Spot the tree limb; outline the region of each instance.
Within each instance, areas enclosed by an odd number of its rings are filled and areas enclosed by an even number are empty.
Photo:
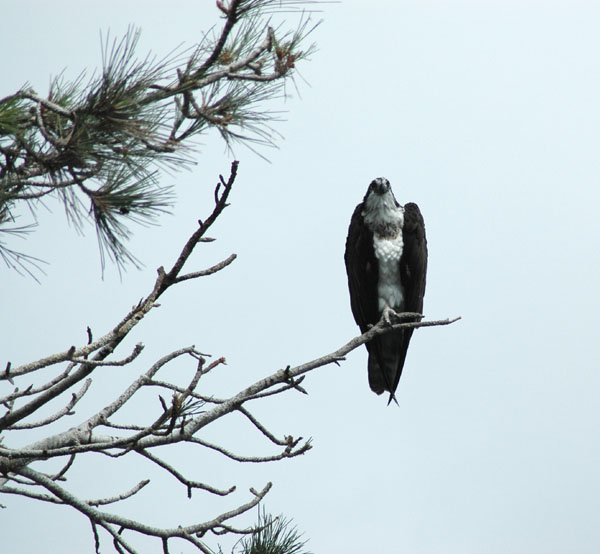
[[[124,535],[126,531],[159,538],[166,552],[170,539],[181,539],[210,554],[210,550],[201,539],[208,532],[237,532],[236,527],[225,523],[252,508],[266,495],[271,487],[270,483],[260,492],[252,491],[253,499],[205,522],[165,529],[96,509],[101,505],[119,503],[138,492],[149,483],[145,479],[128,492],[98,500],[82,500],[57,482],[65,481],[76,456],[100,454],[110,458],[137,454],[163,470],[185,486],[188,496],[196,489],[220,496],[231,495],[237,488],[220,489],[183,474],[179,469],[156,455],[153,449],[163,446],[185,443],[208,449],[240,463],[271,462],[304,454],[311,448],[311,441],[289,436],[279,437],[247,409],[246,403],[293,390],[306,393],[300,385],[305,374],[320,367],[343,361],[347,354],[379,335],[396,329],[448,325],[460,318],[424,322],[421,314],[399,314],[398,323],[390,325],[382,321],[329,354],[293,367],[288,366],[244,388],[229,398],[218,398],[197,390],[204,375],[225,363],[225,357],[219,357],[206,366],[206,355],[190,346],[176,350],[160,358],[110,402],[78,425],[62,432],[47,436],[28,446],[15,448],[0,445],[0,492],[20,495],[47,502],[67,504],[87,517],[91,523],[96,550],[99,549],[99,527],[111,535],[115,549],[120,552],[136,552]],[[87,389],[90,374],[107,366],[126,366],[136,361],[142,347],[139,343],[130,355],[115,361],[109,359],[127,336],[154,307],[162,294],[172,286],[197,276],[216,273],[234,261],[235,254],[204,271],[184,274],[183,269],[197,244],[206,241],[205,234],[227,206],[229,196],[237,175],[238,163],[233,161],[228,179],[220,176],[214,193],[215,205],[207,218],[199,223],[170,269],[159,268],[157,279],[148,295],[137,303],[110,332],[95,340],[88,328],[86,344],[13,369],[9,362],[0,377],[10,382],[41,369],[52,367],[59,363],[68,363],[67,367],[41,387],[29,386],[22,391],[17,388],[2,400],[8,411],[0,420],[0,428],[7,431],[42,426],[70,413],[74,405]],[[212,422],[236,412],[242,414],[257,432],[277,447],[277,452],[243,457],[220,444],[212,443],[198,437],[197,433]],[[113,419],[137,393],[147,387],[159,387],[173,392],[170,402],[159,396],[160,401],[144,411],[141,422],[114,423]],[[82,388],[61,411],[34,424],[23,420],[83,379],[88,379]],[[194,367],[190,378],[181,385],[169,372],[169,381],[157,379],[157,374],[178,358],[192,359]],[[41,462],[63,456],[70,456],[66,465],[55,475],[49,476],[31,468],[30,464],[35,461]],[[103,434],[103,428],[118,430],[119,436]],[[28,490],[34,484],[45,489],[46,493]]]

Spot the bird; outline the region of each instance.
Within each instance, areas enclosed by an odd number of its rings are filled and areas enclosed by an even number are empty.
[[[379,177],[371,182],[362,202],[356,206],[350,221],[344,256],[353,317],[363,334],[382,319],[388,324],[392,323],[395,315],[402,312],[414,312],[422,314],[425,289],[428,252],[424,221],[418,205],[410,202],[402,206],[397,202],[387,178]],[[397,403],[395,394],[404,365],[413,328],[391,330],[375,337],[365,344],[368,351],[368,377],[371,390],[379,395],[386,391],[390,394],[388,404],[393,400]]]

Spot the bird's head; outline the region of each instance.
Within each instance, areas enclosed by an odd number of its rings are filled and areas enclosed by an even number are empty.
[[[385,178],[379,177],[375,179],[370,183],[367,193],[367,197],[370,193],[374,193],[378,195],[382,195],[392,190],[389,181]]]
[[[383,204],[392,207],[398,206],[391,188],[390,182],[385,177],[378,177],[371,182],[364,198],[365,204],[375,207]]]
[[[399,210],[400,207],[395,198],[389,182],[386,178],[380,177],[373,180],[370,184],[363,201],[363,216],[369,226],[377,225],[382,223],[394,223],[399,221],[402,216]]]

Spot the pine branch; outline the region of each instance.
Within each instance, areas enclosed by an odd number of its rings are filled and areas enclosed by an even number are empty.
[[[127,247],[131,223],[154,224],[161,213],[168,211],[173,201],[171,190],[159,184],[159,169],[166,167],[176,169],[192,165],[194,148],[200,135],[212,128],[217,129],[229,148],[236,142],[248,145],[274,146],[278,135],[272,127],[278,116],[266,108],[265,103],[284,95],[286,81],[293,79],[296,64],[311,54],[313,45],[302,46],[315,25],[304,14],[295,32],[269,28],[267,16],[272,13],[310,6],[312,2],[269,0],[232,0],[216,3],[225,20],[221,32],[212,38],[208,36],[182,60],[184,53],[176,53],[165,59],[153,57],[137,58],[136,51],[140,33],[132,28],[120,41],[107,39],[102,50],[102,68],[99,75],[86,84],[83,75],[73,82],[65,82],[61,76],[53,81],[47,98],[27,87],[0,101],[0,233],[16,232],[24,226],[14,226],[18,206],[26,204],[34,215],[41,199],[56,197],[64,204],[68,219],[81,231],[90,221],[96,228],[103,270],[108,256],[120,271],[129,263],[139,267],[140,262]],[[0,256],[8,266],[33,275],[39,266],[39,260],[16,251],[7,245],[0,234]]]
[[[307,542],[292,524],[292,522],[281,515],[276,517],[266,513],[263,507],[262,513],[259,511],[258,521],[253,533],[247,537],[242,538],[240,543],[241,549],[241,554],[309,554],[304,548]]]

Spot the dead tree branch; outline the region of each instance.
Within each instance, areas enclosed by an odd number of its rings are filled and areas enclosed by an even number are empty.
[[[86,460],[91,456],[103,455],[109,464],[115,458],[134,455],[169,475],[183,486],[189,498],[194,490],[214,495],[229,497],[239,493],[234,485],[220,488],[186,475],[173,464],[158,456],[155,449],[169,445],[187,444],[201,451],[210,451],[240,463],[267,463],[303,455],[311,449],[311,439],[287,435],[279,436],[249,410],[248,403],[294,390],[306,394],[303,381],[306,374],[320,367],[341,363],[348,354],[376,336],[394,329],[448,325],[460,318],[424,321],[420,314],[400,314],[398,323],[390,325],[382,321],[363,334],[354,338],[331,353],[293,367],[285,367],[225,398],[216,398],[202,388],[203,377],[226,362],[222,356],[207,364],[207,355],[190,346],[173,351],[155,362],[110,402],[77,425],[46,437],[25,447],[12,447],[5,441],[0,446],[0,492],[68,506],[89,518],[97,551],[100,543],[100,528],[110,536],[117,552],[135,552],[135,534],[160,539],[164,551],[175,538],[190,543],[203,552],[211,553],[204,539],[209,530],[213,534],[244,532],[229,522],[258,504],[271,488],[270,482],[260,491],[250,490],[250,499],[204,522],[183,522],[175,528],[161,528],[111,512],[100,510],[100,506],[117,505],[139,493],[151,494],[153,487],[146,477],[128,491],[108,493],[105,498],[86,500],[68,488],[69,475],[76,470],[74,460]],[[159,298],[171,287],[198,277],[215,274],[234,262],[235,254],[206,270],[183,273],[183,269],[198,244],[205,242],[207,232],[225,209],[237,176],[238,163],[233,161],[228,179],[220,175],[214,194],[215,203],[207,218],[200,221],[170,269],[159,268],[153,288],[106,334],[95,340],[88,329],[87,343],[15,368],[8,362],[0,376],[0,381],[9,384],[15,389],[1,400],[6,412],[0,417],[0,431],[8,438],[12,431],[24,431],[58,422],[66,415],[73,417],[75,406],[91,385],[91,374],[104,371],[107,366],[127,366],[140,361],[141,342],[127,356],[113,359],[122,342],[155,307]],[[267,439],[270,451],[250,454],[238,452],[200,437],[198,432],[212,423],[231,414],[239,414],[248,421],[257,434]],[[140,391],[158,388],[172,394],[147,407],[138,421],[118,422],[124,408]],[[53,415],[33,419],[46,405],[77,385],[80,389]],[[176,380],[166,368],[177,359],[188,360],[193,364],[187,380]],[[59,459],[67,455],[68,459],[57,473],[46,474],[32,467],[33,463]],[[16,382],[35,377],[37,370],[56,371],[41,387],[30,383],[20,390]]]

